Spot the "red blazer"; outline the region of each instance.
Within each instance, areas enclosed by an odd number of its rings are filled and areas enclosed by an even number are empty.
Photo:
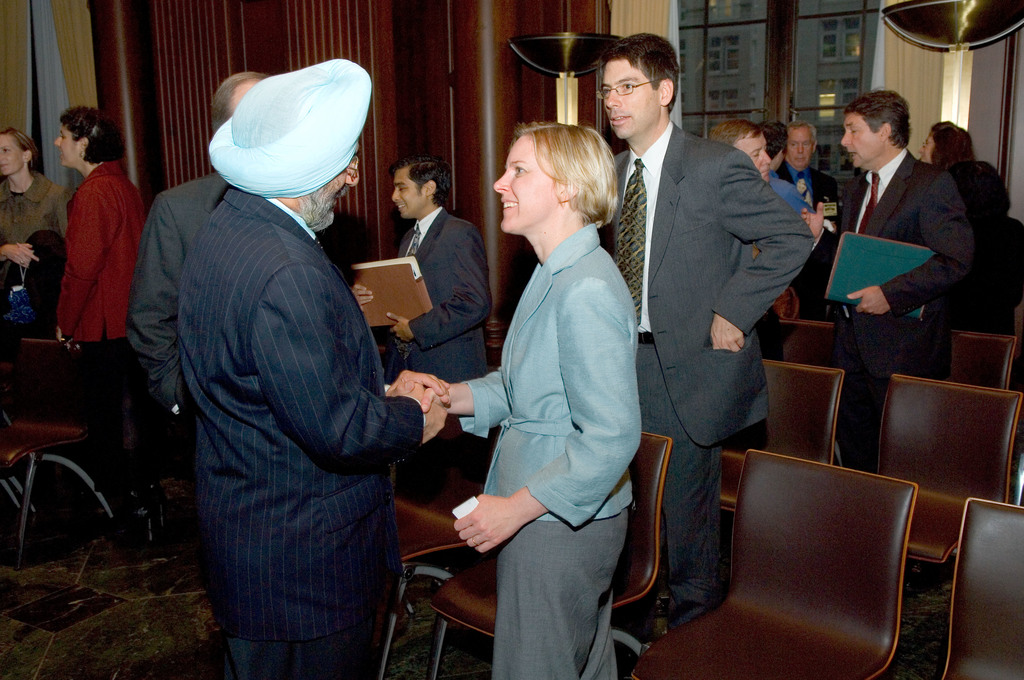
[[[57,312],[58,323],[62,333],[81,341],[93,341],[125,337],[129,292],[145,217],[140,193],[125,174],[120,161],[101,163],[81,184],[68,204],[68,227],[66,235],[67,260]]]

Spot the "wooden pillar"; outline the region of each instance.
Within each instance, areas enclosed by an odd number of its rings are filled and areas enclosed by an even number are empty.
[[[124,135],[126,148],[124,163],[129,177],[140,189],[145,205],[149,206],[154,195],[161,189],[160,154],[155,104],[156,100],[152,63],[148,4],[131,0],[92,0],[92,25],[97,78],[98,106],[118,122]]]

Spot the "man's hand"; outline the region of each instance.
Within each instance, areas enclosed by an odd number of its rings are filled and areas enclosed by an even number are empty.
[[[352,287],[352,291],[357,301],[361,307],[373,300],[373,292],[360,284],[356,284]]]
[[[860,300],[855,309],[859,312],[877,315],[888,313],[891,308],[880,286],[869,286],[869,287],[856,291],[850,293],[847,297],[852,300]]]
[[[29,243],[7,243],[0,247],[0,255],[12,262],[22,267],[28,267],[32,261],[38,261],[38,257],[34,255],[33,248]]]
[[[406,342],[413,342],[414,336],[409,326],[409,319],[389,312],[385,315],[390,319],[396,322],[390,331],[400,339]]]
[[[421,443],[422,445],[437,435],[442,430],[445,425],[447,417],[447,410],[435,396],[431,402],[429,409],[425,412],[423,432]],[[427,394],[432,394],[428,389]]]
[[[727,320],[716,313],[714,316],[710,332],[713,349],[725,349],[734,352],[738,352],[745,345],[745,340],[743,332],[737,327]]]
[[[824,228],[824,222],[825,218],[824,209],[824,204],[820,201],[813,212],[807,208],[801,209],[801,216],[811,231],[815,241],[820,237]]]
[[[478,505],[472,512],[455,522],[454,527],[467,545],[482,553],[496,547],[514,535],[521,527],[545,513],[547,509],[529,493],[528,488],[524,487],[509,497],[492,496],[483,494],[477,495]]]
[[[451,405],[451,398],[449,393],[450,387],[448,383],[429,374],[413,372],[407,370],[401,372],[393,382],[386,396],[406,396],[418,400],[424,414],[429,412],[432,402],[437,401],[445,408]]]

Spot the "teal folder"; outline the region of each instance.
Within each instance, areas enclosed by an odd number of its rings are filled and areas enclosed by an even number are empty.
[[[850,293],[874,285],[880,285],[923,264],[934,254],[928,247],[850,232],[846,232],[841,235],[825,297],[830,300],[850,304],[855,303],[846,296]],[[922,307],[905,315],[920,319]]]

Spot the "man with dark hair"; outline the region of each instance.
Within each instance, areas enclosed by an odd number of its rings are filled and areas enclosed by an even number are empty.
[[[613,132],[630,147],[616,158],[623,200],[614,233],[616,260],[631,291],[637,311],[638,339],[637,365],[643,429],[674,438],[664,502],[672,608],[669,624],[674,627],[716,607],[722,590],[718,578],[721,457],[720,441],[767,416],[767,392],[758,337],[750,331],[805,261],[813,242],[807,225],[768,187],[744,152],[687,134],[669,122],[669,111],[674,100],[678,65],[675,49],[663,38],[648,33],[621,38],[603,56],[600,92]],[[751,245],[760,252],[754,260]]]
[[[393,314],[387,315],[395,321],[385,360],[386,380],[391,381],[404,369],[434,374],[449,382],[460,382],[484,375],[486,366],[483,324],[490,312],[491,302],[488,284],[488,270],[483,241],[478,229],[468,222],[450,215],[443,207],[451,189],[451,169],[448,163],[436,156],[412,155],[401,159],[388,168],[395,184],[392,198],[402,218],[417,221],[404,236],[399,247],[399,256],[414,255],[419,263],[433,306],[432,310],[412,320]]]
[[[188,404],[187,392],[181,371],[178,347],[178,284],[184,260],[193,237],[225,194],[228,184],[215,172],[157,194],[145,224],[131,287],[127,328],[128,338],[147,374],[149,391],[158,404],[171,414],[179,414]],[[254,72],[242,72],[231,75],[220,84],[212,99],[212,123],[214,133],[226,122],[245,93],[266,75]]]
[[[853,232],[925,246],[935,252],[925,263],[890,280],[851,293],[836,320],[832,365],[846,370],[836,435],[843,466],[870,472],[877,471],[880,421],[889,381],[893,373],[940,379],[949,377],[951,344],[946,292],[969,271],[973,253],[973,237],[957,187],[948,173],[917,160],[906,151],[910,130],[907,102],[894,91],[875,91],[861,95],[845,108],[843,145],[851,155],[854,165],[866,172],[848,182],[843,189],[844,212],[840,232]],[[920,319],[906,316],[923,305]]]

